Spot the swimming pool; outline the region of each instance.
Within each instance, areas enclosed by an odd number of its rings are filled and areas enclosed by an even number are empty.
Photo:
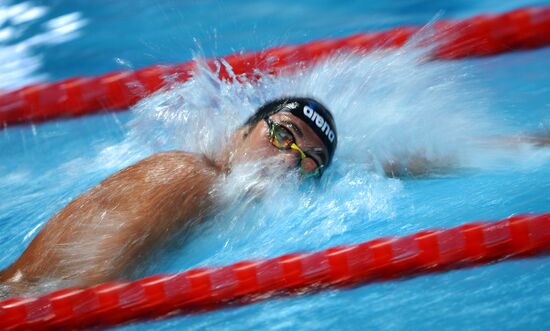
[[[317,92],[338,114],[340,132],[345,132],[334,166],[318,185],[292,188],[285,198],[247,205],[248,210],[230,210],[215,219],[146,272],[177,271],[200,265],[225,264],[253,256],[264,257],[299,250],[314,250],[338,244],[358,242],[385,235],[404,234],[435,226],[446,227],[477,219],[499,219],[515,213],[548,211],[549,168],[547,151],[481,150],[464,142],[472,135],[539,131],[548,127],[549,50],[541,50],[452,63],[418,64],[417,55],[410,53],[333,60],[327,67],[317,67],[305,74],[266,81],[261,88],[222,87],[203,75],[192,83],[139,105],[134,112],[55,122],[33,127],[15,127],[2,131],[2,180],[0,216],[2,220],[1,248],[7,253],[0,259],[0,267],[8,264],[24,249],[42,222],[78,194],[111,173],[154,151],[174,147],[202,150],[212,146],[196,146],[191,124],[206,120],[198,110],[212,104],[209,99],[216,98],[214,115],[236,122],[263,98],[290,90]],[[424,329],[428,327],[451,329],[525,328],[546,329],[550,295],[547,278],[548,258],[541,257],[345,290],[267,301],[244,307],[125,327],[130,329],[217,328],[246,329],[259,328]],[[266,3],[235,6],[213,2],[185,6],[162,2],[149,9],[160,22],[144,28],[142,39],[160,46],[152,58],[135,46],[100,39],[102,30],[131,31],[117,18],[103,23],[96,18],[119,12],[121,8],[105,6],[95,11],[89,8],[69,8],[68,12],[81,11],[82,37],[38,50],[45,58],[43,71],[52,79],[81,74],[93,74],[129,64],[135,66],[187,58],[170,58],[180,49],[194,48],[163,40],[178,37],[178,32],[196,24],[198,31],[186,33],[199,36],[205,53],[227,53],[233,48],[259,49],[281,42],[295,42],[408,23],[424,23],[438,10],[411,2],[391,9],[382,5],[366,8],[358,2],[343,9],[328,2],[318,6],[287,5],[293,23],[284,23],[269,15],[277,8]],[[383,158],[388,151],[399,154],[420,148],[428,149],[435,155],[460,155],[460,167],[447,174],[414,180],[400,180],[383,178],[367,168],[368,157]],[[186,22],[185,26],[152,32],[164,21],[214,7],[212,22],[222,32],[206,29],[203,22]],[[492,2],[480,2],[470,7],[452,6],[446,16],[461,17],[479,12],[510,9]],[[185,110],[192,120],[165,121],[166,117],[153,115],[146,110],[168,104],[167,108],[157,108],[156,115],[174,114],[179,94],[189,100]],[[93,64],[101,58],[96,52],[78,59],[76,50],[87,46],[116,54],[100,64]],[[348,114],[363,114],[368,118],[353,124]],[[253,17],[242,14],[250,6],[259,11]],[[305,28],[302,17],[318,13]],[[85,26],[99,33],[87,40]],[[367,13],[374,21],[364,24],[364,17],[353,12]],[[50,15],[59,16],[62,9],[53,7]],[[224,16],[232,17],[229,22],[217,21]],[[283,39],[276,32],[286,28]],[[334,21],[334,26],[326,27],[326,20]],[[516,2],[514,6],[538,2]],[[363,135],[377,128],[377,134]]]

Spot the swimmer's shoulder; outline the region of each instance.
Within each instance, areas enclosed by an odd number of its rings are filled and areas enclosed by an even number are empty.
[[[177,151],[167,151],[151,155],[123,169],[101,181],[97,186],[80,197],[84,199],[92,199],[106,205],[119,203],[120,204],[126,203],[126,195],[132,195],[144,197],[148,194],[154,195],[154,198],[165,198],[163,192],[170,194],[185,189],[187,193],[192,194],[199,192],[207,192],[217,179],[220,172],[212,162],[202,155]],[[120,192],[125,192],[121,196]]]
[[[192,153],[180,151],[167,151],[163,152],[160,152],[152,155],[145,159],[153,163],[160,163],[164,165],[169,164],[173,165],[177,167],[188,165],[188,166],[200,168],[206,170],[214,170],[219,168],[216,162],[206,156],[202,154]]]
[[[202,175],[209,177],[218,175],[220,171],[216,162],[201,154],[191,153],[180,151],[166,151],[153,154],[121,171],[123,173],[142,173],[147,177],[147,173],[151,175],[160,176],[164,176],[164,178],[174,177],[182,177]]]

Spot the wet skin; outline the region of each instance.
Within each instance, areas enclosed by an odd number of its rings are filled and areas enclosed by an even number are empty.
[[[294,150],[278,150],[270,141],[266,121],[260,121],[252,128],[240,128],[234,132],[231,142],[217,160],[211,160],[203,155],[174,151],[155,154],[110,176],[95,187],[80,195],[52,217],[19,258],[6,269],[0,272],[0,298],[38,292],[46,281],[55,283],[46,290],[69,286],[89,286],[112,280],[127,279],[137,267],[174,235],[186,230],[208,217],[218,206],[213,188],[219,178],[230,172],[232,167],[241,163],[269,158],[289,169],[294,169],[300,161],[299,153]],[[290,114],[278,113],[269,118],[286,127],[295,135],[297,145],[323,162],[327,157],[327,150],[313,131],[298,118]]]

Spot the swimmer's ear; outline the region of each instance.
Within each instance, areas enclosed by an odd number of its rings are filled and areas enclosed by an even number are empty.
[[[249,135],[251,130],[251,126],[249,125],[248,125],[241,127],[239,130],[239,135],[241,136],[242,140],[246,139]]]
[[[250,130],[246,127],[243,126],[234,131],[230,136],[229,142],[230,140],[231,144],[237,143],[241,143],[243,141],[249,136]]]

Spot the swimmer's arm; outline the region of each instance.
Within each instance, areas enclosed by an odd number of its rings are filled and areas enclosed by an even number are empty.
[[[456,169],[459,162],[451,157],[427,157],[426,153],[422,151],[417,151],[405,159],[403,158],[391,158],[382,163],[382,167],[385,174],[389,177],[410,178],[427,176],[437,174],[444,174]],[[545,132],[534,134],[512,135],[507,136],[500,135],[478,138],[476,142],[478,146],[490,149],[510,149],[530,147],[533,148],[545,148],[550,147],[550,132]]]
[[[527,141],[532,144],[536,147],[545,147],[550,146],[550,132],[546,132],[544,133],[531,135],[529,136],[524,136]]]
[[[204,217],[211,207],[210,191],[216,172],[208,162],[197,156],[178,152],[168,152],[154,155],[111,176],[95,187],[74,200],[54,216],[49,221],[18,260],[9,268],[0,274],[0,280],[36,283],[46,279],[65,280],[79,286],[86,286],[123,277],[128,270],[164,241],[190,224]]]
[[[427,157],[424,152],[417,152],[404,159],[395,158],[389,159],[382,163],[382,168],[386,176],[393,178],[412,178],[428,176],[438,174],[443,174],[448,172],[456,165],[456,160],[449,157]]]
[[[485,138],[481,143],[485,143],[485,145],[491,145],[495,147],[504,148],[513,148],[530,147],[541,148],[550,146],[550,132],[542,132],[538,133],[530,134],[506,135],[497,135]]]

